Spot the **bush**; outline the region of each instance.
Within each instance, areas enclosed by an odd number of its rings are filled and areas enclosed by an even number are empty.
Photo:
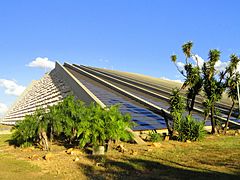
[[[168,128],[168,132],[171,137],[173,136],[173,132],[177,130],[180,122],[183,117],[183,115],[185,111],[185,103],[186,105],[184,98],[180,93],[180,90],[176,88],[175,87],[172,91],[170,98],[170,113],[172,117],[172,127],[170,128],[168,121],[166,123]]]
[[[46,115],[47,114],[44,109],[38,109],[31,115],[26,115],[24,119],[24,120],[17,122],[16,126],[13,128],[12,141],[16,146],[25,147],[31,146],[36,143],[40,143],[39,144],[44,147],[42,148],[48,150],[48,144],[46,135],[49,123],[49,120]]]
[[[58,140],[60,139],[66,142],[78,144],[79,146],[83,147],[87,144],[91,144],[95,146],[104,145],[106,141],[111,140],[128,140],[132,137],[128,130],[132,125],[130,121],[131,117],[127,114],[128,115],[122,115],[120,111],[118,106],[112,106],[109,108],[104,109],[98,105],[93,103],[89,106],[85,106],[84,103],[78,100],[75,100],[73,96],[69,96],[63,100],[63,101],[56,105],[49,107],[47,111],[42,109],[38,109],[34,114],[26,116],[23,121],[18,122],[14,129],[12,137],[12,141],[15,145],[23,147],[26,146],[30,146],[38,142],[45,150],[49,150],[48,139],[53,140]]]
[[[16,126],[12,129],[13,132],[11,138],[13,143],[17,146],[23,147],[27,147],[32,146],[35,141],[36,141],[37,137],[37,132],[36,121],[33,117],[33,115],[27,115],[23,121],[21,121],[17,122]]]
[[[150,138],[150,141],[153,142],[158,142],[162,141],[162,136],[158,133],[154,132],[150,132],[149,134]]]
[[[131,125],[130,121],[131,117],[128,115],[122,115],[120,111],[118,106],[112,106],[108,109],[104,109],[99,106],[99,105],[92,104],[88,107],[88,111],[86,111],[85,120],[81,123],[79,125],[77,131],[78,136],[80,140],[79,142],[80,147],[84,147],[88,142],[94,146],[104,145],[106,141],[111,140],[127,140],[131,139],[131,135],[127,130]]]
[[[203,128],[204,128],[204,122],[202,122],[195,120],[191,115],[187,115],[189,116],[184,117],[179,123],[178,129],[177,130],[179,134],[178,135],[178,140],[183,141],[189,140],[194,141],[200,140],[205,137],[205,132]]]

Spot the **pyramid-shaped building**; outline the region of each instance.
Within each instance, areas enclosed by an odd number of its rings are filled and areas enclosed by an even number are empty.
[[[36,109],[41,107],[44,108],[55,104],[62,100],[69,94],[73,93],[75,97],[83,101],[87,104],[94,102],[104,107],[107,107],[116,104],[120,104],[120,111],[123,113],[131,113],[132,119],[136,124],[133,130],[137,131],[166,129],[164,117],[169,116],[169,99],[171,91],[174,86],[180,87],[180,84],[168,81],[160,80],[130,73],[116,71],[90,67],[80,65],[64,63],[64,66],[57,62],[56,63],[55,68],[51,72],[44,75],[40,80],[32,82],[12,106],[6,114],[1,123],[6,124],[14,124],[23,119],[25,115],[33,113]],[[200,101],[195,108],[194,116],[198,119],[202,119],[203,110],[202,109]],[[227,114],[228,105],[224,104],[224,105],[219,104],[219,108],[222,109],[223,114]],[[240,125],[239,122],[230,121],[236,125]],[[225,120],[225,118],[218,117],[220,119]]]

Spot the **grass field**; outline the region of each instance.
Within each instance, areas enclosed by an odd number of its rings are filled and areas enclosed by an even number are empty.
[[[112,145],[107,155],[102,157],[96,157],[80,151],[72,155],[67,155],[65,147],[57,145],[52,146],[51,158],[48,162],[42,158],[47,152],[30,148],[24,149],[16,148],[8,145],[9,135],[0,135],[0,179],[89,179],[240,179],[240,136],[208,136],[204,141],[200,142],[187,143],[172,141],[167,141],[160,143],[157,148],[150,143],[146,145],[142,146],[134,144],[122,143],[127,150],[127,152],[122,153],[113,148],[117,145]],[[78,157],[80,161],[73,161]],[[28,157],[36,157],[31,159]]]

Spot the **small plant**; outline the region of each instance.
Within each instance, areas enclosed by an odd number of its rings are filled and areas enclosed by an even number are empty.
[[[199,140],[203,138],[205,133],[204,129],[204,122],[200,122],[195,120],[192,116],[191,114],[186,116],[184,116],[185,110],[185,105],[183,96],[181,96],[179,90],[177,89],[173,89],[170,99],[170,112],[172,117],[173,123],[172,128],[169,134],[170,134],[171,138],[175,138],[173,136],[174,133],[177,134],[176,138],[180,141],[184,141],[188,140],[195,141]]]
[[[172,117],[172,126],[170,126],[167,118],[165,118],[166,124],[167,124],[168,132],[171,138],[173,136],[174,130],[175,132],[177,128],[178,129],[179,124],[181,120],[185,110],[185,103],[184,98],[181,94],[180,96],[180,90],[176,88],[175,87],[172,91],[170,98],[170,113]]]
[[[185,117],[180,121],[177,131],[178,131],[178,140],[183,141],[189,140],[192,141],[196,141],[200,140],[205,137],[205,132],[203,128],[204,128],[204,122],[201,122],[196,120],[190,115],[189,115]]]
[[[162,136],[158,133],[154,132],[150,132],[149,134],[150,138],[150,141],[153,142],[158,142],[162,141]]]

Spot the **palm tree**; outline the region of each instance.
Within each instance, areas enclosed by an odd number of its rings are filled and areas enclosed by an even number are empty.
[[[229,124],[229,120],[233,111],[236,101],[238,100],[237,87],[240,80],[240,76],[239,72],[236,72],[239,61],[240,63],[240,58],[238,57],[234,54],[233,53],[230,57],[230,63],[228,67],[227,68],[228,76],[226,81],[227,91],[228,97],[231,98],[232,102],[232,104],[231,108],[227,117],[227,121],[225,123],[223,134],[224,133],[225,135]]]
[[[189,112],[191,115],[194,108],[195,100],[197,95],[201,92],[202,88],[203,80],[201,76],[201,74],[200,67],[198,66],[194,67],[190,64],[189,64],[187,72],[187,78],[184,83],[182,87],[182,89],[186,89],[184,88],[189,87],[188,89],[187,96],[187,108]]]
[[[210,112],[211,106],[211,101],[209,99],[205,99],[202,103],[202,104],[204,108],[204,122],[206,122],[208,120]]]
[[[170,57],[172,62],[173,62],[177,69],[180,73],[181,74],[185,77],[187,76],[185,75],[183,70],[180,70],[178,65],[177,64],[177,55],[173,54],[174,55],[170,55],[172,56]]]
[[[238,100],[237,90],[237,86],[238,84],[236,83],[240,81],[240,76],[238,73],[235,77],[227,80],[228,82],[228,87],[227,92],[229,99],[230,97],[232,101],[232,105],[231,108],[227,117],[227,121],[225,123],[223,134],[227,134],[226,133],[229,123],[229,121],[235,105],[237,100]]]
[[[37,109],[33,115],[33,117],[35,120],[37,124],[37,134],[38,132],[39,142],[41,146],[42,144],[43,150],[49,150],[49,147],[47,134],[48,124],[49,122],[45,115],[46,115],[46,113],[44,109]]]
[[[193,42],[192,41],[188,41],[188,42],[182,45],[182,50],[186,57],[186,64],[188,64],[188,57],[189,59],[192,55],[191,51],[193,44]]]
[[[184,71],[179,69],[176,62],[177,62],[177,57],[176,55],[172,55],[171,57],[171,61],[175,64],[179,72],[185,77],[185,81],[181,88],[182,89],[186,89],[184,88],[188,87],[187,98],[187,108],[189,112],[191,115],[194,108],[194,106],[196,97],[200,92],[202,88],[203,80],[201,76],[201,70],[199,66],[198,60],[199,59],[195,58],[197,62],[197,66],[193,65],[193,64],[188,62],[188,59],[192,57],[192,58],[196,56],[191,53],[192,50],[193,42],[190,41],[182,45],[182,50],[186,58],[184,67],[185,73]]]
[[[208,113],[209,111],[211,116],[212,134],[214,134],[217,132],[216,127],[216,121],[214,117],[214,116],[216,112],[215,106],[216,102],[220,100],[225,89],[225,84],[221,81],[223,80],[225,76],[218,78],[217,77],[217,72],[215,68],[216,61],[217,62],[220,58],[220,51],[215,49],[209,51],[209,61],[204,63],[202,70],[203,74],[203,83],[204,91],[207,97],[208,101],[208,103],[204,103],[203,105],[208,105],[204,107]],[[226,75],[227,73],[226,74],[227,68],[223,74]]]

